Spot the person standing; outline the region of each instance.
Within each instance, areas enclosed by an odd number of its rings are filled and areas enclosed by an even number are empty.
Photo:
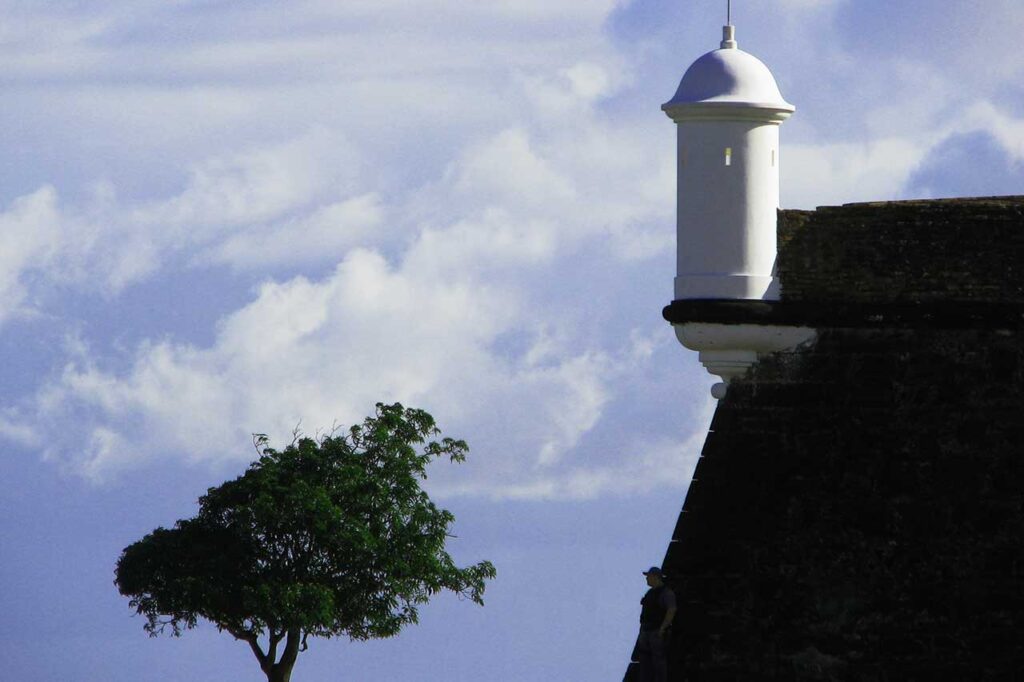
[[[676,612],[676,598],[671,588],[664,584],[664,576],[660,567],[652,567],[644,573],[649,588],[641,601],[640,630],[637,646],[640,682],[667,682],[667,658],[665,646],[666,635]]]

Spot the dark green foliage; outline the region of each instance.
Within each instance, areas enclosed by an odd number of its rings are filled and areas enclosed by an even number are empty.
[[[315,440],[303,437],[282,451],[268,447],[265,435],[255,438],[260,456],[241,477],[211,489],[200,499],[197,517],[178,521],[173,529],[160,528],[125,549],[118,562],[115,583],[138,613],[147,617],[146,629],[152,636],[169,628],[175,636],[204,618],[251,646],[269,680],[287,680],[296,655],[308,636],[345,636],[357,640],[395,636],[404,625],[417,622],[417,607],[442,590],[451,590],[481,605],[486,579],[495,577],[495,569],[488,561],[459,569],[444,548],[454,516],[434,505],[420,486],[430,461],[443,456],[460,463],[468,450],[465,442],[448,438],[426,441],[440,435],[431,416],[420,410],[378,403],[376,414],[346,433]],[[276,660],[277,644],[288,638],[280,662]]]

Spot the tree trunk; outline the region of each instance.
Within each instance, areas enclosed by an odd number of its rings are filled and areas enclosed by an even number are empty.
[[[290,680],[293,665],[288,665],[276,664],[267,675],[268,677],[268,682],[289,682]]]
[[[280,661],[276,663],[271,663],[269,671],[265,670],[268,678],[268,682],[290,682],[291,674],[299,652],[299,648],[301,637],[301,631],[297,629],[288,630],[285,648]]]

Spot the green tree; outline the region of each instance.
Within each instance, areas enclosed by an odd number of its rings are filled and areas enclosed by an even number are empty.
[[[417,622],[418,607],[441,590],[450,590],[481,605],[486,580],[496,576],[490,561],[459,569],[444,547],[454,515],[435,506],[420,486],[430,461],[443,456],[461,463],[468,449],[464,441],[439,437],[433,417],[421,410],[377,403],[375,415],[340,436],[333,434],[319,439],[299,438],[281,452],[268,446],[266,436],[256,435],[258,458],[242,476],[210,489],[200,499],[196,517],[178,521],[172,529],[159,528],[125,549],[117,563],[115,584],[137,612],[147,618],[145,629],[153,636],[169,630],[176,637],[203,618],[250,646],[269,682],[288,682],[299,652],[306,649],[307,637],[349,636],[353,641],[394,636],[407,624]]]

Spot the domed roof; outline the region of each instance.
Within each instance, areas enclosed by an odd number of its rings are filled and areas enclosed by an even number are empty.
[[[673,98],[661,107],[670,117],[699,115],[697,109],[726,107],[740,109],[765,110],[785,118],[794,111],[795,107],[784,100],[773,76],[767,66],[754,56],[735,47],[725,47],[705,54],[694,62],[685,73]],[[704,116],[712,113],[705,111]]]

